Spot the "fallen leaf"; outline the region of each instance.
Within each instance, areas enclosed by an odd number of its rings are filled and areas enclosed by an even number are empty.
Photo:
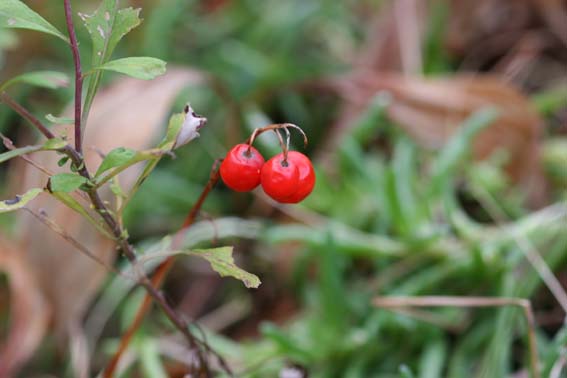
[[[499,113],[498,117],[492,125],[479,133],[474,143],[473,150],[476,159],[484,159],[500,148],[508,153],[507,172],[513,180],[530,194],[533,204],[542,201],[545,187],[540,158],[539,143],[542,132],[543,122],[527,97],[517,89],[496,76],[463,74],[441,78],[425,78],[405,76],[393,73],[360,72],[345,80],[349,90],[353,92],[353,87],[358,91],[357,102],[347,107],[348,114],[359,114],[378,91],[385,91],[391,95],[391,103],[388,108],[388,116],[424,147],[434,149],[440,148],[470,115],[485,107],[494,107]],[[348,124],[344,123],[341,133],[333,138],[336,144],[348,130]]]
[[[30,271],[29,267],[22,258],[22,251],[21,246],[10,242],[0,234],[0,271],[6,273],[11,293],[10,297],[11,321],[8,335],[3,345],[0,345],[0,377],[8,378],[23,365],[27,359],[31,357],[37,345],[41,340],[48,324],[49,316],[49,308],[37,282],[34,272]]]

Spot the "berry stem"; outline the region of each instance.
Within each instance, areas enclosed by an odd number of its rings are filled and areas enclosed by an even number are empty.
[[[294,124],[290,123],[283,123],[279,124],[273,124],[260,128],[256,128],[253,132],[251,136],[247,139],[245,143],[249,144],[250,147],[256,138],[261,134],[267,131],[275,130],[292,128],[300,132],[303,138],[304,146],[308,146],[308,139],[304,131],[298,126]]]

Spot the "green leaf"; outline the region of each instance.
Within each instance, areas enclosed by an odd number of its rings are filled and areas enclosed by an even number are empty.
[[[60,149],[64,147],[68,144],[67,141],[64,140],[60,138],[54,138],[47,140],[44,144],[42,150],[56,150]]]
[[[160,357],[160,352],[154,340],[150,338],[143,341],[139,348],[140,358],[139,360],[141,365],[144,377],[151,378],[166,378],[169,376],[166,372]]]
[[[32,200],[40,194],[44,190],[37,188],[28,190],[24,195],[16,195],[15,198],[6,200],[0,201],[0,213],[3,213],[13,211],[19,209],[23,207]]]
[[[122,73],[135,78],[146,80],[150,80],[158,76],[163,75],[166,71],[166,62],[157,58],[147,57],[130,57],[128,58],[119,59],[108,62],[101,66],[94,68],[98,70],[107,70]]]
[[[201,257],[205,259],[210,263],[212,268],[223,277],[228,276],[235,278],[243,282],[247,288],[258,288],[261,283],[260,279],[255,275],[247,272],[235,265],[232,255],[233,251],[233,246],[227,246],[225,247],[207,249],[201,249],[190,251],[189,254]]]
[[[110,233],[109,233],[102,222],[96,219],[72,196],[62,191],[58,191],[51,194],[55,197],[55,198],[68,207],[82,216],[92,224],[97,230],[111,239],[115,237]]]
[[[66,124],[72,124],[74,123],[74,119],[69,117],[58,117],[51,114],[47,114],[45,117],[48,121],[52,123],[61,125]]]
[[[62,157],[62,158],[58,160],[57,164],[59,167],[63,167],[69,160],[69,157],[67,156],[66,156]]]
[[[165,137],[158,147],[165,151],[171,151],[175,145],[178,136],[181,130],[186,117],[185,113],[176,113],[171,116],[168,124],[166,136]]]
[[[91,15],[80,14],[81,17],[92,39],[93,45],[94,60],[100,62],[107,60],[111,55],[120,40],[129,32],[141,23],[139,16],[140,9],[127,8],[118,10],[118,0],[103,0],[98,9]]]
[[[8,80],[0,85],[0,91],[4,90],[13,85],[19,83],[24,83],[44,88],[53,89],[63,87],[67,87],[69,84],[68,76],[63,73],[55,71],[37,71],[33,72],[25,73]]]
[[[432,175],[430,185],[430,193],[438,193],[445,184],[456,172],[459,166],[465,159],[471,147],[475,136],[483,129],[487,127],[494,122],[498,115],[498,111],[494,108],[488,107],[479,110],[470,116],[450,139],[440,152],[433,163],[432,168]]]
[[[61,192],[68,193],[74,191],[87,182],[87,179],[77,174],[73,173],[62,173],[51,176],[50,181],[50,190],[53,192]]]
[[[40,145],[37,145],[33,146],[28,146],[15,149],[0,154],[0,163],[2,163],[11,159],[15,157],[34,152],[41,150],[42,146]]]
[[[0,28],[19,28],[33,30],[53,35],[67,42],[68,38],[64,35],[56,28],[34,11],[22,2],[18,0],[2,0],[0,3]]]
[[[115,196],[123,199],[127,197],[126,193],[123,190],[119,183],[116,179],[114,179],[109,186],[110,189]]]
[[[404,365],[400,365],[399,368],[400,378],[415,378],[415,376],[411,370],[407,365],[403,364]]]
[[[127,8],[118,10],[118,0],[103,0],[97,10],[91,15],[79,14],[83,21],[92,39],[93,50],[92,67],[99,67],[109,60],[115,47],[122,38],[129,32],[141,23],[139,16],[140,9]],[[83,109],[83,124],[86,124],[91,105],[99,86],[102,73],[101,71],[96,71],[90,76]]]
[[[0,154],[0,163],[2,163],[13,158],[30,153],[39,151],[44,150],[57,150],[67,145],[67,142],[59,138],[54,138],[48,140],[45,144],[41,145],[26,146],[8,151],[4,153]]]
[[[95,175],[97,177],[104,172],[112,168],[121,166],[126,164],[132,159],[136,156],[136,151],[128,148],[120,147],[111,151],[107,154],[102,162],[99,167]]]
[[[225,246],[227,247],[222,247],[206,249],[184,250],[150,253],[142,257],[139,261],[144,262],[152,259],[166,257],[181,254],[196,256],[200,257],[208,261],[211,265],[212,269],[218,273],[223,277],[228,276],[235,278],[243,282],[247,288],[258,288],[261,283],[260,279],[255,275],[247,272],[235,265],[232,255],[233,251],[233,246]]]

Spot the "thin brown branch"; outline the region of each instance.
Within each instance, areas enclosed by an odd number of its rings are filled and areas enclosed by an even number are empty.
[[[288,128],[292,128],[298,131],[302,135],[305,148],[308,144],[308,139],[304,131],[298,126],[294,124],[288,123],[282,123],[280,124],[273,124],[260,128],[255,129],[250,137],[246,141],[245,143],[252,145],[255,139],[261,134],[268,131],[273,131],[283,129],[287,131]]]
[[[73,58],[75,70],[75,90],[74,113],[74,124],[75,148],[78,153],[82,155],[82,135],[81,131],[82,101],[82,84],[83,80],[80,56],[75,30],[72,18],[72,12],[70,0],[64,0],[65,16]]]
[[[374,306],[388,309],[411,307],[491,307],[514,306],[520,307],[524,313],[528,327],[528,344],[532,374],[533,378],[540,378],[539,363],[539,359],[537,351],[537,344],[535,330],[535,320],[530,301],[526,299],[522,298],[492,297],[469,297],[447,296],[419,296],[415,297],[397,296],[390,296],[386,297],[377,297],[373,299]]]
[[[158,306],[173,324],[184,336],[187,340],[192,350],[196,352],[198,363],[196,367],[201,377],[211,377],[208,365],[200,346],[200,341],[192,335],[185,320],[178,315],[167,302],[165,298],[159,290],[155,287],[147,276],[139,268],[139,272],[138,284],[143,287]],[[134,248],[128,241],[127,233],[122,227],[106,206],[95,188],[91,188],[87,194],[95,210],[107,225],[111,231],[117,242],[118,246],[121,251],[128,259],[134,268],[139,266]],[[0,101],[5,103],[28,121],[50,140],[56,136],[44,126],[39,120],[23,107],[15,102],[6,93],[0,93]],[[67,145],[60,150],[67,155],[78,173],[90,182],[92,178],[86,167],[82,154],[70,145]],[[70,13],[70,8],[67,0],[65,0],[66,9],[66,13]],[[209,347],[205,345],[206,350],[213,353]],[[74,98],[80,102],[80,95]],[[80,139],[80,130],[78,135]],[[74,34],[73,30],[70,34]],[[76,118],[76,122],[80,117]],[[75,108],[77,111],[77,104]]]
[[[132,338],[141,325],[143,320],[151,305],[151,298],[149,293],[144,297],[144,301],[138,309],[134,320],[122,337],[118,348],[104,371],[104,378],[112,378],[122,355],[126,350]],[[187,215],[181,227],[176,233],[171,244],[171,248],[175,249],[181,246],[185,232],[195,221],[207,197],[219,180],[220,176],[218,168],[218,160],[213,166],[209,180],[198,199]],[[157,267],[155,272],[152,277],[151,282],[154,287],[160,287],[169,271],[173,265],[175,260],[174,256],[169,256]],[[215,354],[220,364],[227,373],[232,376],[231,371],[224,359],[209,348],[206,349]]]
[[[66,232],[61,226],[52,220],[44,213],[40,212],[36,212],[29,208],[25,207],[23,209],[29,213],[49,228],[67,242],[81,252],[86,256],[99,264],[105,268],[109,271],[129,279],[134,278],[128,276],[102,260],[93,252],[91,251],[85,246]]]
[[[0,95],[0,101],[4,103],[21,116],[25,119],[41,133],[49,139],[55,138],[55,135],[33,115],[29,111],[19,104],[6,93],[2,92]]]
[[[35,161],[28,156],[28,154],[24,154],[24,155],[17,156],[22,159],[34,167],[48,176],[52,176],[54,174],[50,170]],[[0,139],[2,139],[3,145],[9,150],[13,150],[17,148],[10,139],[0,132]]]

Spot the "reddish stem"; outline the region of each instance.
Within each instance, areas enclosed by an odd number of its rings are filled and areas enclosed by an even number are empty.
[[[74,26],[72,18],[72,13],[70,0],[64,0],[65,16],[73,58],[75,70],[75,90],[74,113],[74,119],[75,150],[82,155],[82,133],[81,129],[82,103],[82,86],[83,78],[81,70],[81,66],[80,55]]]
[[[122,337],[118,348],[105,370],[103,374],[104,378],[112,378],[114,373],[122,355],[126,350],[135,333],[141,325],[146,314],[149,310],[152,302],[151,296],[147,292],[142,303],[138,309],[134,320]],[[174,236],[171,246],[172,251],[179,248],[182,244],[185,231],[194,223],[201,208],[209,194],[219,180],[220,176],[218,167],[220,160],[217,160],[213,166],[209,180],[198,199],[187,215],[181,227]],[[151,279],[152,287],[159,288],[162,284],[167,274],[173,265],[175,260],[175,256],[169,256],[157,267]],[[217,354],[205,345],[209,351],[215,354],[224,370],[232,376],[231,370],[221,356]]]
[[[55,135],[33,115],[27,109],[23,107],[13,99],[6,93],[2,92],[0,95],[0,100],[33,125],[37,130],[43,134],[46,138],[51,139],[55,138]]]

